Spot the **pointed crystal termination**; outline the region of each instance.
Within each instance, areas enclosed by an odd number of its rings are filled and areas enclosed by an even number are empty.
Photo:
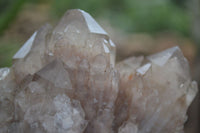
[[[72,9],[74,10],[70,10],[66,12],[66,13],[61,20],[57,26],[56,25],[55,32],[62,32],[64,30],[64,32],[67,32],[68,28],[72,28],[67,26],[71,23],[76,22],[76,24],[74,26],[79,23],[79,24],[81,23],[83,23],[82,24],[78,26],[82,27],[80,26],[82,25],[84,26],[82,30],[85,29],[86,31],[87,32],[96,34],[100,34],[107,35],[106,31],[104,31],[100,25],[94,20],[95,19],[91,17],[91,15],[84,11],[79,9]],[[78,31],[81,32],[85,32],[83,31]],[[79,27],[75,27],[73,28],[77,28]],[[79,20],[80,22],[78,22]],[[64,27],[65,29],[63,29]],[[78,28],[77,30],[79,30]]]
[[[34,41],[37,34],[37,31],[35,32],[34,33],[25,43],[20,49],[14,56],[13,59],[19,59],[27,57],[26,56],[30,51],[32,47]]]
[[[104,30],[101,27],[89,14],[81,10],[69,10],[54,29],[49,25],[43,26],[36,32],[32,36],[13,57],[13,64],[12,68],[4,68],[0,69],[0,133],[176,133],[183,133],[183,125],[187,118],[186,113],[187,109],[197,93],[197,86],[196,82],[191,80],[188,63],[181,51],[178,47],[174,47],[160,53],[145,57],[132,57],[121,62],[115,66],[115,45]]]
[[[54,29],[51,37],[49,40],[49,47],[50,51],[60,58],[67,64],[67,61],[71,58],[71,54],[72,52],[74,56],[76,56],[80,58],[86,58],[89,60],[94,60],[95,57],[100,54],[104,55],[107,61],[108,65],[114,66],[115,62],[115,50],[116,52],[115,44],[109,39],[108,35],[94,19],[87,13],[81,10],[69,10],[63,17],[59,23]]]
[[[188,61],[186,59],[183,55],[179,47],[175,46],[177,47],[173,47],[168,49],[164,51],[147,57],[148,61],[149,60],[154,64],[155,64],[159,66],[163,66],[168,62],[172,60],[175,60],[173,61],[179,64],[179,66],[177,65],[178,68],[176,69],[175,67],[174,71],[177,73],[179,73],[183,76],[185,76],[185,78],[190,78],[190,74]]]
[[[52,27],[49,25],[47,24],[42,27],[30,37],[30,38],[14,56],[13,59],[13,68],[17,77],[17,82],[21,82],[22,79],[29,74],[33,74],[42,68],[47,62],[45,58],[46,49],[46,38],[47,36],[50,32]]]
[[[183,125],[186,119],[186,113],[187,109],[197,92],[197,86],[196,82],[190,80],[188,63],[181,51],[178,47],[174,47],[162,52],[157,54],[146,57],[149,62],[145,62],[145,64],[137,67],[133,66],[132,69],[124,65],[124,68],[119,65],[117,65],[121,75],[121,88],[123,87],[124,91],[120,94],[117,100],[119,101],[121,100],[126,101],[126,105],[121,106],[120,112],[116,112],[115,116],[123,116],[122,118],[128,121],[123,122],[119,119],[115,119],[116,125],[113,127],[121,125],[118,132],[123,132],[127,130],[132,130],[132,132],[137,129],[136,133],[163,133],[176,132],[180,133],[183,132]],[[125,60],[118,64],[131,64],[132,60]],[[138,126],[136,129],[130,129],[134,127],[128,127],[130,124]],[[116,107],[120,106],[120,102],[116,102]],[[130,72],[124,73],[125,69]],[[126,86],[124,90],[125,84]],[[129,112],[129,114],[126,113]]]
[[[58,60],[56,60],[52,62],[46,66],[38,72],[37,71],[37,75],[38,75],[43,78],[51,82],[56,86],[54,87],[63,88],[72,89],[71,82],[69,76],[69,74],[65,69],[62,62]]]

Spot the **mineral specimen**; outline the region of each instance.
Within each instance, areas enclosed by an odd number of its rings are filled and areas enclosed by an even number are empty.
[[[197,85],[195,81],[191,81],[188,63],[178,47],[174,47],[160,53],[146,57],[132,57],[116,64],[115,63],[115,45],[107,34],[89,14],[81,10],[69,10],[54,29],[47,24],[34,33],[31,37],[13,57],[13,66],[10,68],[4,68],[0,69],[0,133],[183,133],[184,123],[187,119],[186,112],[188,107],[194,98],[197,91]]]

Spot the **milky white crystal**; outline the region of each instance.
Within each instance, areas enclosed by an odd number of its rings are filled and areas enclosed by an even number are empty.
[[[188,63],[181,51],[178,47],[174,47],[157,54],[146,57],[132,57],[115,64],[115,58],[116,54],[115,45],[108,35],[94,19],[87,13],[81,10],[69,10],[54,28],[47,24],[42,27],[38,30],[32,36],[13,57],[13,66],[10,68],[4,68],[0,69],[0,133],[182,133],[184,128],[184,123],[187,119],[186,112],[197,92],[197,86],[196,82],[191,80]]]

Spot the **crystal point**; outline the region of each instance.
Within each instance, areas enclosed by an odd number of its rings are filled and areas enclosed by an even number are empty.
[[[136,71],[139,75],[143,75],[150,69],[151,65],[152,64],[148,63],[143,66],[137,69]]]
[[[54,60],[54,61],[50,63],[46,66],[43,68],[38,72],[36,74],[49,81],[53,83],[56,87],[61,88],[73,89],[72,88],[70,79],[69,74],[65,68],[64,69],[64,65],[61,61],[57,60]]]
[[[114,66],[115,62],[115,53],[116,49],[113,42],[110,40],[107,34],[95,20],[87,13],[81,10],[80,10],[74,9],[76,10],[71,10],[67,11],[65,15],[64,15],[59,23],[54,29],[52,33],[52,37],[48,40],[49,42],[49,50],[56,56],[60,57],[63,61],[65,64],[71,56],[70,52],[71,53],[73,50],[73,54],[77,56],[77,57],[86,58],[93,60],[94,57],[100,54],[104,54],[107,59],[108,63],[113,66]]]
[[[49,25],[47,24],[43,26],[36,32],[35,32],[31,38],[32,39],[29,39],[15,55],[13,58],[13,68],[17,77],[17,82],[21,82],[25,76],[26,76],[29,74],[33,74],[39,70],[46,65],[47,61],[46,56],[46,38],[50,32],[52,27]],[[27,54],[23,56],[19,56],[22,54],[26,53],[28,53]],[[21,58],[16,58],[16,57],[20,57]],[[27,45],[29,46],[26,46]]]
[[[37,31],[35,32],[34,33],[29,39],[29,41],[28,39],[25,43],[20,49],[13,57],[13,59],[19,59],[27,57],[26,56],[30,51],[32,47],[34,41],[37,34]]]
[[[162,66],[166,64],[166,63],[169,59],[174,57],[174,55],[175,57],[177,52],[177,54],[180,53],[181,55],[181,51],[180,48],[176,46],[177,47],[173,47],[161,52],[147,57],[147,59],[148,59],[152,62],[158,65]]]
[[[107,34],[101,26],[90,16],[91,15],[86,12],[82,10],[78,10],[81,11],[84,18],[86,22],[88,28],[91,33],[98,34],[102,34],[107,35]]]
[[[0,69],[0,133],[183,133],[183,126],[187,117],[186,113],[187,109],[193,100],[198,90],[197,83],[191,80],[188,62],[187,61],[178,47],[174,47],[162,52],[146,57],[131,57],[120,62],[115,65],[116,49],[115,45],[108,35],[98,23],[87,13],[81,10],[76,9],[68,11],[54,28],[47,24],[42,27],[38,30],[32,36],[13,57],[13,66],[10,68],[4,68]]]
[[[64,32],[67,32],[69,30],[70,26],[78,26],[73,28],[77,28],[77,31],[73,31],[79,33],[79,32],[83,32],[96,34],[100,34],[107,35],[106,31],[97,23],[91,15],[84,11],[79,9],[74,9],[67,11],[65,15],[63,17],[58,25],[56,26],[55,31],[56,32],[62,32],[64,28]],[[81,29],[81,24],[83,26]],[[79,27],[80,29],[78,29]],[[83,31],[84,30],[86,31]]]

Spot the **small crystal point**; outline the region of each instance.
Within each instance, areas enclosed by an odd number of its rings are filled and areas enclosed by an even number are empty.
[[[120,76],[123,77],[122,80],[127,78],[132,79],[133,75],[136,73],[136,69],[138,69],[141,65],[144,59],[144,57],[142,56],[138,57],[132,57],[124,60],[120,62],[116,65],[116,67],[120,73]],[[127,81],[125,80],[124,80],[125,82]]]
[[[23,78],[29,74],[33,74],[42,68],[47,62],[45,58],[46,50],[47,50],[46,45],[46,38],[47,36],[50,32],[52,28],[49,24],[45,24],[47,25],[42,26],[39,30],[32,35],[32,36],[22,47],[15,55],[13,58],[13,68],[17,77],[17,82],[21,82]],[[21,56],[22,55],[24,56]]]
[[[179,47],[177,46],[170,48],[161,52],[148,56],[147,59],[154,63],[155,64],[161,66],[165,65],[170,58],[178,57],[183,58],[184,58],[184,57]]]
[[[37,31],[33,33],[33,34],[25,43],[20,49],[13,57],[13,59],[21,59],[25,58],[30,51],[32,47],[34,41],[37,33]]]
[[[166,50],[159,53],[157,53],[147,57],[147,59],[148,59],[152,62],[158,65],[162,66],[173,56],[174,52],[178,50],[179,51],[180,50],[179,47],[172,47],[174,48],[170,48]]]
[[[8,68],[0,68],[0,81],[5,79],[9,73],[10,71],[10,69]]]
[[[55,85],[55,87],[62,88],[72,89],[71,83],[70,79],[69,74],[64,67],[64,64],[60,61],[56,59],[57,60],[55,60],[47,65],[38,72],[36,74],[47,80]]]
[[[152,64],[149,63],[145,64],[145,65],[141,67],[136,70],[139,75],[143,75],[150,69],[151,65]]]

